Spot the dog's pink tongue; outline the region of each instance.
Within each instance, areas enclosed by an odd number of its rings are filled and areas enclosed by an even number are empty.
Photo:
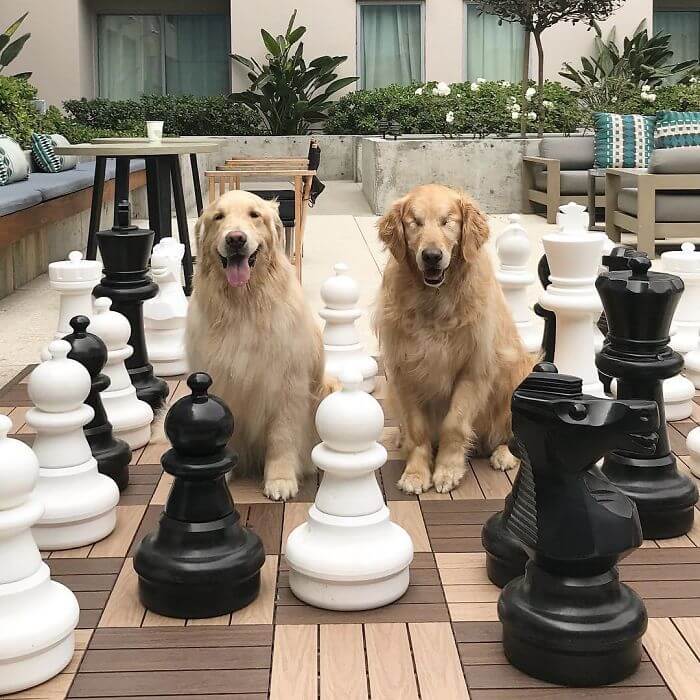
[[[233,287],[241,287],[248,283],[250,276],[250,268],[248,258],[243,257],[236,259],[229,259],[226,268],[226,275],[228,283]]]

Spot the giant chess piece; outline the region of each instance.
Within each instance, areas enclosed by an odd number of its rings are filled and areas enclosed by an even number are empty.
[[[93,419],[94,410],[84,403],[91,389],[91,379],[87,369],[78,362],[68,357],[71,347],[65,340],[50,342],[48,349],[50,359],[37,366],[29,377],[28,392],[34,406],[26,413],[26,422],[37,432],[33,447],[40,466],[39,480],[36,487],[36,494],[45,506],[44,512],[33,529],[34,538],[41,548],[47,550],[63,550],[93,544],[109,535],[116,527],[116,509],[119,499],[119,491],[113,480],[98,472],[98,466],[83,431],[83,426]]]
[[[207,393],[212,380],[206,373],[194,373],[186,380],[193,394],[180,399],[170,409],[165,420],[165,431],[173,447],[160,458],[164,470],[175,478],[157,529],[142,540],[134,560],[134,566],[139,578],[139,597],[145,608],[162,615],[179,618],[204,618],[222,615],[246,606],[258,596],[260,585],[260,570],[266,560],[263,546],[259,537],[242,526],[226,483],[226,474],[235,466],[237,458],[225,449],[233,430],[233,418],[225,403]]]
[[[553,362],[556,342],[556,316],[554,312],[544,308],[538,301],[533,308],[536,315],[542,318],[544,322],[541,346],[543,360],[547,362]],[[550,284],[550,270],[546,255],[542,255],[537,266],[538,277],[543,290],[546,290]]]
[[[504,525],[522,542],[530,556],[524,576],[512,580],[502,591],[498,604],[498,615],[503,625],[503,650],[512,665],[530,675],[554,683],[576,686],[599,686],[621,680],[635,671],[641,660],[641,638],[648,622],[644,606],[637,594],[619,581],[616,563],[643,542],[635,504],[593,469],[596,461],[614,447],[652,454],[660,418],[654,400],[611,400],[582,394],[582,379],[550,372],[533,372],[515,390],[512,401],[513,432],[521,462],[519,479],[513,490],[513,505]]]
[[[334,267],[334,275],[326,279],[321,288],[321,296],[324,302],[324,308],[318,313],[325,322],[323,337],[326,374],[337,379],[345,369],[359,370],[363,377],[363,390],[370,392],[374,391],[378,367],[373,357],[366,352],[360,340],[355,324],[363,313],[357,305],[359,300],[359,290],[355,281],[348,273],[349,267],[343,263],[337,263]]]
[[[527,290],[535,281],[534,275],[530,272],[528,264],[531,250],[531,245],[526,232],[521,223],[521,217],[515,213],[508,217],[509,224],[497,238],[495,245],[499,261],[496,277],[502,289],[517,329],[527,351],[531,353],[537,352],[541,345],[541,331],[528,304]]]
[[[59,293],[59,311],[57,329],[53,339],[60,339],[71,331],[69,323],[70,319],[77,315],[92,316],[93,306],[92,290],[99,281],[102,273],[102,265],[100,261],[84,260],[81,251],[74,251],[69,254],[68,260],[57,261],[49,264],[48,269],[50,287]],[[48,348],[44,348],[41,354],[41,359],[46,361],[49,357]]]
[[[129,322],[123,315],[111,310],[111,299],[102,297],[94,301],[94,314],[87,331],[99,337],[104,343],[107,349],[107,361],[103,371],[109,380],[109,386],[100,394],[108,420],[113,429],[113,434],[126,442],[132,450],[142,447],[147,444],[151,436],[151,425],[154,415],[151,406],[138,398],[125,366],[125,361],[133,352],[127,341],[131,332]]]
[[[105,273],[100,284],[95,287],[93,293],[95,297],[109,297],[112,301],[112,309],[128,318],[131,329],[129,344],[133,349],[133,354],[125,362],[138,397],[156,410],[163,405],[168,394],[168,387],[165,381],[154,376],[152,367],[148,360],[144,331],[143,302],[155,296],[158,290],[157,286],[147,274],[154,232],[138,228],[130,223],[129,202],[119,202],[117,214],[117,224],[111,229],[98,232],[97,238]]]
[[[675,458],[670,449],[665,420],[662,381],[679,373],[683,358],[668,346],[671,320],[683,288],[683,281],[671,274],[649,272],[651,262],[646,258],[634,257],[629,260],[631,271],[607,272],[599,276],[596,285],[604,306],[610,330],[607,342],[597,357],[597,365],[605,373],[617,378],[617,396],[623,399],[649,399],[657,402],[661,419],[658,443],[654,455],[640,458],[629,451],[616,450],[606,455],[602,469],[606,477],[636,503],[645,538],[653,539],[680,536],[692,528],[694,507],[698,499],[698,490],[688,477],[678,472]]]
[[[158,288],[158,294],[144,303],[143,308],[145,335],[149,359],[157,376],[173,376],[187,372],[185,345],[185,332],[188,303],[180,279],[181,260],[180,245],[168,237],[155,246],[151,258],[151,275]],[[174,245],[170,244],[164,245],[164,241],[173,241]]]
[[[413,557],[413,544],[408,534],[392,521],[374,473],[387,459],[386,449],[378,442],[384,424],[383,412],[377,401],[362,389],[363,377],[357,369],[345,369],[341,375],[342,391],[333,393],[322,401],[316,413],[316,426],[322,442],[312,450],[312,462],[325,472],[315,500],[308,513],[308,520],[289,535],[286,545],[286,556],[290,569],[289,580],[291,590],[298,599],[318,607],[339,610],[363,610],[387,605],[403,595],[409,585],[409,565]]]
[[[32,492],[37,480],[39,469],[36,456],[24,442],[7,437],[12,424],[8,417],[0,414],[0,694],[13,693],[45,682],[63,670],[72,659],[75,647],[74,631],[78,623],[79,607],[75,595],[63,585],[51,580],[49,568],[43,561],[29,528],[41,517],[44,507],[39,497]]]
[[[94,418],[83,428],[93,456],[97,461],[99,472],[112,478],[122,492],[129,482],[129,463],[131,459],[131,450],[126,442],[113,436],[112,427],[108,420],[100,394],[109,387],[110,379],[101,372],[107,360],[107,348],[100,338],[86,331],[91,320],[84,316],[78,316],[69,321],[74,333],[65,337],[72,347],[68,357],[78,361],[88,370],[91,378],[91,388],[85,403],[94,410]]]
[[[601,261],[605,238],[604,234],[587,231],[587,215],[583,206],[571,203],[560,208],[560,231],[543,236],[543,242],[549,265],[551,283],[540,298],[540,305],[556,314],[556,341],[554,353],[554,363],[561,372],[582,377],[585,393],[604,396],[604,388],[598,377],[595,362],[595,339],[593,323],[599,317],[602,307],[594,285]]]

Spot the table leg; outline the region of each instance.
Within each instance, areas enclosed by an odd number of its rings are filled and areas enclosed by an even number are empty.
[[[94,176],[91,209],[87,243],[86,259],[95,260],[97,252],[97,243],[96,234],[100,227],[101,213],[104,192],[104,188],[106,164],[107,156],[97,156],[95,163],[95,172]]]
[[[295,243],[294,264],[296,268],[297,277],[301,284],[302,278],[303,227],[302,216],[302,207],[303,187],[301,177],[295,176],[294,180],[295,200]]]
[[[115,179],[114,198],[114,209],[113,218],[114,226],[118,225],[118,204],[122,201],[129,201],[130,157],[116,157]]]
[[[190,161],[193,178],[193,182],[196,205],[198,216],[201,216],[203,209],[203,200],[198,166],[197,155],[196,153],[190,153]]]
[[[588,176],[587,188],[588,200],[588,230],[592,231],[596,230],[596,208],[595,203],[596,183],[596,179],[593,174],[589,173]]]
[[[176,154],[171,157],[171,176],[180,243],[184,244],[184,253],[182,261],[185,282],[184,289],[186,295],[190,297],[192,290],[193,262],[192,258],[187,217],[183,188],[182,175],[179,158]]]
[[[148,156],[146,160],[147,190],[149,217],[149,226],[155,233],[154,243],[159,242],[161,238],[172,236],[170,170],[170,156]]]

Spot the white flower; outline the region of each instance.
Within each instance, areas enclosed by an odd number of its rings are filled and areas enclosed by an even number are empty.
[[[477,78],[475,83],[482,84],[487,82],[487,80],[483,78]]]
[[[461,93],[457,93],[456,97],[457,96],[459,98],[463,97],[462,96],[462,94]]]
[[[537,118],[537,114],[534,112],[529,112],[527,116],[530,121],[535,121]]]
[[[414,94],[418,96],[422,95],[423,93],[423,87],[420,87],[416,89]]]
[[[656,101],[657,97],[657,95],[653,93],[648,93],[648,101],[652,103]]]
[[[612,96],[611,98],[611,102],[614,103],[616,103],[618,99],[617,96]]]
[[[451,91],[450,87],[444,82],[438,82],[436,86],[432,91],[433,95],[444,96],[448,96]]]
[[[698,79],[694,76],[690,78],[689,81],[692,84],[694,84],[698,82]]]
[[[516,102],[512,106],[512,110],[520,112],[521,110],[522,109],[520,104]]]
[[[500,82],[500,85],[503,87],[510,87],[511,85],[510,81],[504,80]]]
[[[542,105],[547,109],[551,108],[553,105],[553,103],[551,101],[547,100],[543,100]]]
[[[511,113],[511,117],[514,121],[518,121],[519,120],[521,116],[520,112],[516,111],[514,111]]]
[[[512,96],[509,96],[509,102],[513,103],[517,103],[517,101],[516,97]]]
[[[472,82],[470,88],[472,92],[477,92],[479,89],[479,84],[475,82]]]
[[[533,87],[530,87],[526,90],[525,97],[529,102],[536,93],[536,89]]]
[[[649,85],[645,85],[641,87],[642,92],[650,92],[651,88]]]
[[[448,124],[452,124],[454,121],[454,115],[453,111],[448,111],[446,115],[445,119]]]
[[[643,91],[640,96],[642,100],[652,103],[655,102],[657,95],[648,91]]]

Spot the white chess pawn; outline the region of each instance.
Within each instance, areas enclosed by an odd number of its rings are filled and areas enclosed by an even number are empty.
[[[695,477],[700,478],[700,427],[696,427],[689,432],[686,443],[689,455],[688,464],[690,470]]]
[[[157,250],[167,238],[154,248],[151,258],[151,275],[159,288],[158,294],[152,299],[146,301],[143,307],[145,335],[149,360],[157,376],[173,376],[186,372],[185,331],[188,303],[181,284],[179,274],[179,258],[175,258],[171,255],[170,246]]]
[[[526,232],[521,223],[521,217],[515,213],[508,217],[509,224],[498,237],[495,246],[499,261],[499,267],[496,273],[517,329],[527,351],[531,353],[539,352],[541,345],[542,331],[532,310],[528,305],[527,288],[535,282],[535,275],[529,269],[529,261],[531,250],[531,245]]]
[[[35,494],[45,506],[44,513],[31,531],[39,547],[46,550],[67,549],[91,544],[109,535],[116,525],[116,508],[119,498],[119,491],[114,481],[99,472],[82,428],[93,418],[94,410],[83,403],[89,394],[91,381],[88,371],[79,363],[66,357],[72,348],[67,341],[57,340],[49,344],[50,359],[37,366],[29,377],[28,394],[35,406],[26,413],[26,421],[37,433],[33,447],[41,468]]]
[[[63,585],[51,580],[49,568],[42,560],[30,529],[43,513],[44,505],[33,491],[39,472],[38,461],[31,448],[21,441],[7,437],[12,424],[8,416],[0,415],[0,694],[13,693],[45,682],[63,670],[71,660],[75,649],[74,631],[79,619],[79,607],[75,595]]]
[[[100,282],[102,273],[102,262],[83,259],[83,254],[79,251],[73,251],[69,255],[67,260],[50,263],[48,267],[50,286],[59,293],[59,315],[54,339],[60,339],[73,332],[68,322],[76,315],[92,316],[92,290]],[[41,352],[42,361],[49,359],[48,351],[46,347]]]
[[[556,313],[556,337],[554,363],[561,373],[582,377],[584,393],[602,397],[604,393],[595,364],[595,340],[594,325],[603,309],[595,285],[606,237],[603,233],[587,231],[588,218],[584,207],[572,202],[561,207],[558,219],[559,231],[543,235],[543,242],[550,269],[550,284],[540,298],[541,306]]]
[[[293,530],[286,543],[286,556],[290,569],[290,588],[297,598],[317,607],[339,610],[364,610],[386,605],[402,596],[409,584],[409,565],[413,557],[413,544],[408,534],[392,521],[374,473],[387,459],[387,451],[378,441],[384,425],[383,411],[377,401],[362,389],[363,377],[357,369],[345,369],[341,375],[343,390],[332,394],[320,403],[316,416],[316,426],[322,441],[312,451],[312,461],[324,474],[315,502],[309,510],[307,522]]]
[[[151,425],[154,415],[151,406],[138,398],[125,365],[125,360],[132,355],[133,349],[128,343],[131,331],[128,319],[120,313],[111,310],[111,299],[102,296],[94,301],[94,314],[87,330],[96,335],[104,342],[108,352],[107,361],[102,371],[110,380],[109,387],[100,394],[108,419],[112,426],[114,435],[126,441],[133,450],[148,444],[151,434]]]
[[[343,263],[337,263],[334,267],[334,274],[325,280],[321,288],[321,296],[325,307],[318,313],[325,322],[323,336],[326,374],[337,379],[344,369],[357,369],[363,376],[363,389],[369,393],[375,390],[378,367],[373,357],[366,352],[360,340],[355,324],[362,314],[358,304],[360,294],[356,282],[348,274],[349,267]]]

